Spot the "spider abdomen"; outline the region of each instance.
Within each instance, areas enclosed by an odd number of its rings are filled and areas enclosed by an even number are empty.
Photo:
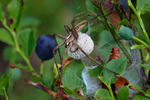
[[[53,50],[56,46],[56,42],[54,37],[49,35],[44,35],[40,36],[40,37],[37,41],[36,49],[36,53],[38,56],[42,61],[51,59],[53,56]]]
[[[88,34],[82,33],[80,33],[82,32],[78,33],[78,38],[76,42],[77,45],[80,46],[80,47],[85,53],[89,55],[93,50],[94,48],[94,43],[90,36]],[[68,55],[71,57],[75,59],[80,59],[86,56],[79,48],[78,49],[76,45],[73,45],[68,51]],[[72,53],[72,50],[76,50],[74,51]]]

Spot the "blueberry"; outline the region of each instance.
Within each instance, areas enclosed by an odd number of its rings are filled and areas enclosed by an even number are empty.
[[[121,4],[125,10],[129,10],[129,8],[127,0],[120,0]]]
[[[37,41],[36,48],[36,53],[38,56],[42,61],[51,59],[52,57],[53,59],[53,50],[56,46],[57,45],[56,42],[55,38],[53,36],[47,35],[42,35],[42,37],[41,35]]]

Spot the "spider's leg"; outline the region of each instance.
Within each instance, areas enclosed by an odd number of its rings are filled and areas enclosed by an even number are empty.
[[[77,47],[81,50],[82,53],[86,55],[86,57],[96,64],[105,69],[115,74],[116,75],[117,75],[119,74],[115,72],[102,65],[93,58],[86,53],[78,44],[73,44],[78,46]]]
[[[66,39],[66,37],[60,34],[55,34],[57,33],[54,34],[55,40],[57,36],[58,37],[64,40]],[[60,49],[58,47],[59,57],[62,64],[62,59],[60,51]],[[57,45],[58,45],[57,41],[56,40]]]
[[[68,25],[64,25],[64,27],[68,35],[70,34],[71,30]]]
[[[86,17],[91,16],[88,14],[85,15],[80,17],[74,17],[71,23],[72,27],[75,27],[75,22]]]
[[[56,39],[56,37],[58,37],[64,40],[65,40],[65,36],[62,36],[64,35],[54,33],[54,35],[52,36],[54,36],[56,41],[56,45],[58,45],[58,43]],[[58,50],[60,61],[62,61],[61,56],[60,49],[58,47]]]
[[[89,22],[86,20],[84,20],[82,21],[75,26],[74,29],[78,32],[82,31],[81,30],[85,25],[86,24]]]
[[[53,35],[55,38],[55,40],[57,36],[58,37],[62,39],[65,39],[66,37],[60,34],[53,33],[55,34]]]
[[[79,32],[79,30],[81,30],[87,22],[87,20],[83,20],[83,22],[81,22],[78,24],[77,27],[75,26],[75,22],[79,20],[84,18],[90,15],[89,14],[86,14],[87,15],[81,16],[81,17],[74,17],[71,23],[72,26],[72,33],[76,39],[78,38],[78,32]],[[76,30],[76,29],[79,29],[79,30]],[[79,25],[79,24],[81,24]],[[79,26],[81,26],[79,27]],[[86,22],[86,23],[85,22]]]
[[[60,80],[61,78],[61,76],[59,72],[59,69],[56,59],[55,51],[58,49],[59,51],[59,47],[63,46],[65,43],[65,41],[62,42],[62,43],[58,45],[53,49],[54,61],[56,65],[57,70],[59,75]],[[61,58],[61,54],[60,57],[61,62],[62,62]],[[60,54],[60,51],[59,52]]]
[[[61,59],[62,59],[61,67],[61,71],[63,75],[63,70],[64,60],[65,54],[66,54],[68,50],[71,46],[68,46],[65,50],[63,54]]]
[[[79,20],[88,16],[90,16],[90,14],[86,14],[87,12],[87,10],[85,11],[83,11],[79,13],[74,16],[72,21],[71,24],[73,28],[75,26],[75,22]],[[82,16],[80,15],[83,15],[84,14],[86,15]]]
[[[84,11],[83,11],[75,15],[74,17],[78,17],[86,13],[88,11],[86,10]]]

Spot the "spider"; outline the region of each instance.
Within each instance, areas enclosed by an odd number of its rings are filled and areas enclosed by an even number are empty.
[[[62,70],[60,71],[63,72],[63,67],[64,57],[68,50],[70,50],[70,52],[74,52],[79,49],[84,55],[92,61],[94,62],[101,67],[105,68],[105,69],[109,70],[109,71],[114,73],[116,74],[118,73],[114,72],[100,64],[100,63],[90,56],[76,43],[78,38],[78,34],[81,30],[88,22],[88,20],[84,20],[80,22],[76,25],[75,26],[76,21],[77,21],[86,17],[90,16],[89,14],[82,16],[81,15],[85,13],[85,12],[86,11],[82,12],[76,15],[73,19],[71,23],[72,27],[73,28],[69,28],[69,26],[68,25],[64,25],[64,27],[68,35],[66,38],[65,36],[58,34],[54,34],[55,38],[58,37],[64,40],[64,41],[56,46],[53,51],[54,59],[57,69],[58,71]],[[55,52],[58,48],[59,56],[61,61],[61,65],[60,69],[59,69],[57,64]],[[59,47],[63,46],[65,44],[66,49],[65,50],[63,54],[62,55],[61,57]],[[75,46],[75,49],[73,50],[70,48],[73,46]],[[60,78],[60,74],[59,72],[59,76]]]

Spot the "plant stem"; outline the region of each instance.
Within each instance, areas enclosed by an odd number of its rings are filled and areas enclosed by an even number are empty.
[[[105,21],[105,24],[107,25],[105,25],[109,30],[112,36],[119,47],[123,52],[125,56],[126,56],[130,63],[131,63],[131,57],[127,50],[124,46],[122,42],[119,40],[118,39],[117,35],[114,29],[115,28],[111,28],[113,27],[108,23],[108,21],[103,12],[102,9],[101,5],[100,4],[99,10],[100,14],[98,14],[99,17],[101,13]]]
[[[111,87],[109,83],[108,85],[103,79],[103,77],[99,77],[99,78],[107,87],[113,100],[115,100],[115,98]]]
[[[8,100],[8,96],[6,90],[5,86],[4,88],[3,86],[4,96],[5,94],[5,99]]]
[[[42,61],[40,68],[40,75],[43,76],[44,68],[44,63]]]
[[[128,4],[131,8],[137,17],[139,21],[139,22],[144,34],[144,38],[145,37],[147,41],[149,41],[149,37],[146,31],[143,21],[141,17],[141,13],[135,9],[135,8],[132,3],[131,0],[128,0]]]
[[[134,40],[142,44],[147,48],[149,48],[149,47],[145,42],[140,39],[136,37],[133,37]]]
[[[16,34],[12,29],[7,26],[7,24],[3,23],[4,27],[10,32],[14,40],[16,50],[22,57],[26,63],[29,70],[32,74],[33,75],[37,77],[39,77],[39,76],[35,71],[32,66],[29,60],[21,50],[19,46],[19,45]]]
[[[114,100],[115,100],[115,98],[112,90],[110,85],[107,85],[108,91],[109,89],[110,94],[113,99]]]

